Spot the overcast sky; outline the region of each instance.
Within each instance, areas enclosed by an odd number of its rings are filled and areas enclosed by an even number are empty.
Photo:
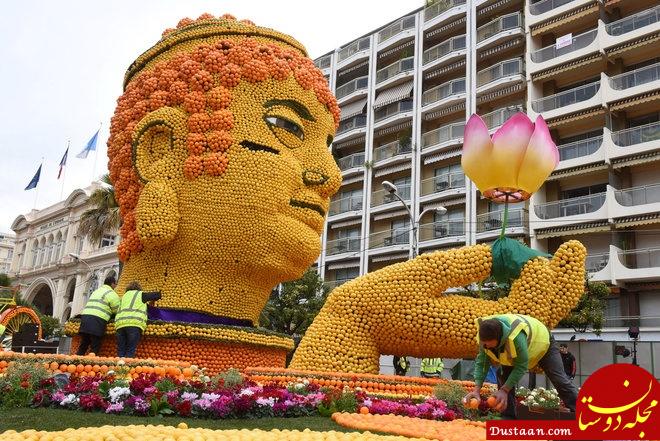
[[[285,0],[276,1],[168,0],[73,1],[69,0],[47,1],[24,0],[3,3],[0,15],[0,232],[10,232],[11,223],[18,215],[27,213],[34,207],[37,190],[24,191],[43,159],[43,166],[36,204],[37,210],[58,202],[62,192],[65,198],[73,189],[84,187],[107,170],[106,146],[109,123],[121,86],[125,70],[136,57],[156,42],[165,28],[174,27],[182,17],[196,18],[205,11],[217,16],[227,12],[240,19],[247,18],[259,25],[273,28],[291,35],[305,45],[311,57],[315,58],[423,5],[423,0],[376,1],[334,0],[326,3]],[[92,153],[84,160],[74,158],[100,126],[97,160]],[[69,140],[71,145],[64,179],[57,180],[58,166]]]

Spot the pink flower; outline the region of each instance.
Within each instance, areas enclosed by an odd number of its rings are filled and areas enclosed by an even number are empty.
[[[558,150],[550,135],[548,128],[542,117],[538,116],[535,123],[531,122],[526,114],[519,112],[507,120],[501,128],[491,138],[486,125],[479,115],[473,114],[468,121],[465,128],[462,158],[462,166],[465,173],[477,186],[487,198],[495,189],[522,193],[527,198],[539,188],[558,164],[559,160]]]

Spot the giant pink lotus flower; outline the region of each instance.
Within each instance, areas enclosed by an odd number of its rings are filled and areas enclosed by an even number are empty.
[[[533,124],[526,114],[519,112],[507,120],[501,128],[497,130],[491,139],[486,125],[479,115],[473,114],[467,123],[465,129],[461,163],[465,173],[477,186],[486,198],[500,201],[509,200],[525,200],[538,190],[559,162],[559,152],[550,135],[547,125],[540,115]]]

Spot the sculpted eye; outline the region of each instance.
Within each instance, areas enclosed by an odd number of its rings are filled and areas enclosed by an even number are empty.
[[[286,119],[280,117],[274,116],[266,116],[266,122],[272,127],[277,127],[283,129],[292,134],[301,140],[304,140],[304,133],[302,128],[298,124]]]

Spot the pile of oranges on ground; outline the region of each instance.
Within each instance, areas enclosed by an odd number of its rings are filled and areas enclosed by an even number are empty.
[[[141,374],[155,374],[161,376],[168,376],[186,378],[192,378],[197,374],[197,370],[189,362],[157,359],[146,359],[106,357],[100,357],[93,354],[85,356],[58,354],[42,354],[20,353],[6,351],[0,353],[0,374],[4,373],[7,368],[15,361],[30,361],[41,364],[50,372],[54,374],[63,373],[77,374],[81,376],[94,376],[98,374],[105,374],[111,371],[116,372],[125,371],[128,376],[136,377]]]
[[[473,390],[475,383],[471,381],[467,381],[400,376],[372,374],[362,374],[335,372],[310,371],[274,368],[249,367],[244,372],[247,378],[258,383],[274,383],[284,386],[293,382],[301,382],[305,380],[323,387],[349,388],[353,389],[358,387],[373,395],[386,396],[427,396],[432,395],[437,385],[451,382],[462,386],[468,392]],[[486,395],[492,391],[488,383],[482,387],[482,394]]]

